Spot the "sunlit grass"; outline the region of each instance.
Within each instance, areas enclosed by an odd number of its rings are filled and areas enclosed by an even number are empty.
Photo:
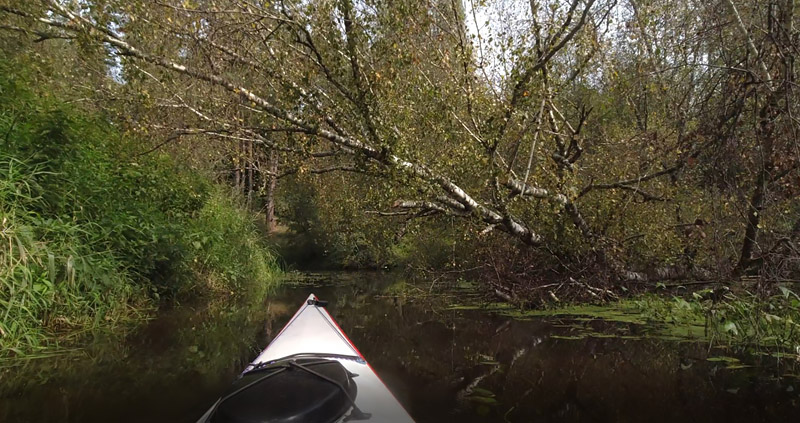
[[[0,267],[0,358],[44,357],[78,345],[107,331],[125,332],[152,314],[162,298],[196,296],[209,290],[230,295],[269,288],[279,267],[248,212],[204,175],[181,166],[174,158],[161,153],[138,158],[134,153],[138,140],[124,136],[103,116],[39,97],[28,90],[25,69],[0,60]]]

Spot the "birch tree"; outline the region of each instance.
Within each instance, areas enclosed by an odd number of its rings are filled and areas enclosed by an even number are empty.
[[[14,37],[81,46],[106,56],[121,92],[142,97],[119,111],[126,124],[155,138],[142,152],[190,138],[226,140],[234,145],[232,177],[250,193],[259,182],[273,199],[276,179],[296,174],[346,174],[387,202],[369,215],[393,219],[462,219],[465,231],[479,238],[502,232],[506,238],[559,258],[582,257],[620,279],[639,281],[668,278],[706,277],[713,261],[716,274],[744,274],[771,250],[758,243],[768,205],[793,210],[795,193],[784,184],[797,174],[793,89],[796,36],[792,1],[776,0],[766,5],[729,0],[694,2],[588,0],[501,2],[493,6],[452,0],[398,2],[338,0],[312,2],[212,1],[96,1],[72,3],[53,0],[20,4],[6,0],[0,4],[0,29]],[[734,140],[740,140],[743,156],[716,166]],[[708,186],[724,168],[726,183]],[[743,206],[724,210],[731,201]],[[728,232],[742,238],[730,242]],[[749,127],[747,116],[757,116]]]

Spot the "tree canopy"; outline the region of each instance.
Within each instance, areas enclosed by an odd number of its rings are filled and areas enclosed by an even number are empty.
[[[460,0],[324,0],[311,2],[244,0],[105,0],[24,2],[1,0],[0,5],[0,44],[30,57],[72,64],[62,69],[76,96],[85,96],[127,130],[148,134],[152,142],[141,147],[142,155],[192,139],[196,163],[212,163],[239,188],[274,202],[275,185],[292,187],[308,183],[331,231],[350,232],[388,246],[407,236],[429,241],[430,228],[441,228],[453,244],[531,251],[569,273],[601,271],[619,281],[740,276],[755,272],[770,278],[787,278],[796,273],[800,219],[795,65],[798,41],[794,1],[533,0],[529,2]],[[65,48],[80,52],[79,57],[57,58]]]

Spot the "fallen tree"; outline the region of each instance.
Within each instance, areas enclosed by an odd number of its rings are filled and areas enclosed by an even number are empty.
[[[789,88],[795,71],[783,61],[795,41],[782,33],[795,27],[791,3],[777,2],[767,16],[773,36],[754,40],[734,3],[728,0],[696,10],[676,7],[661,28],[653,29],[641,23],[659,13],[637,4],[580,0],[552,4],[533,1],[523,9],[510,10],[514,18],[487,28],[479,24],[475,5],[451,1],[359,4],[348,0],[307,3],[214,2],[110,2],[70,5],[54,0],[23,7],[0,6],[4,31],[41,41],[68,42],[103,49],[125,90],[160,93],[151,109],[133,107],[138,118],[127,121],[135,129],[148,128],[165,137],[142,154],[189,136],[239,142],[235,164],[236,183],[252,191],[259,174],[273,199],[277,179],[288,175],[346,173],[372,175],[389,181],[392,209],[370,213],[387,218],[457,217],[482,226],[478,233],[504,232],[527,246],[556,255],[572,252],[592,256],[617,279],[640,282],[742,275],[764,261],[755,256],[766,203],[792,206],[796,193],[779,193],[776,188],[797,174],[796,144],[782,137],[795,129]],[[695,33],[700,25],[686,19],[696,13],[715,13],[719,7],[735,18],[735,31],[719,35],[743,47],[730,52],[711,37],[678,38],[667,35]],[[742,140],[746,154],[717,175],[732,140]],[[743,238],[736,263],[730,263],[733,248],[718,241],[732,231]],[[697,221],[712,222],[713,237],[697,249]],[[747,212],[743,232],[736,211],[721,210],[736,196]],[[620,7],[629,25],[624,32],[609,18]],[[761,122],[750,132],[741,116],[755,110]],[[629,84],[615,69],[629,65],[637,81]],[[609,30],[631,36],[615,46]],[[484,33],[503,34],[502,40],[489,41]],[[633,58],[622,53],[629,46],[640,51]],[[679,78],[673,89],[667,85],[667,75]],[[701,56],[715,60],[711,65],[697,64]],[[614,101],[629,102],[624,108],[606,104]],[[718,192],[705,186],[715,177]],[[748,169],[757,169],[755,180],[748,179]],[[658,240],[659,252],[647,251]],[[740,197],[751,189],[749,201]]]

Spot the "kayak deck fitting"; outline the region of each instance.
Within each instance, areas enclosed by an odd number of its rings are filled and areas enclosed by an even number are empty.
[[[325,308],[326,303],[311,294],[282,330],[246,369],[222,397],[199,419],[198,423],[284,423],[294,422],[315,423],[333,423],[354,421],[400,423],[415,423],[395,398]]]

